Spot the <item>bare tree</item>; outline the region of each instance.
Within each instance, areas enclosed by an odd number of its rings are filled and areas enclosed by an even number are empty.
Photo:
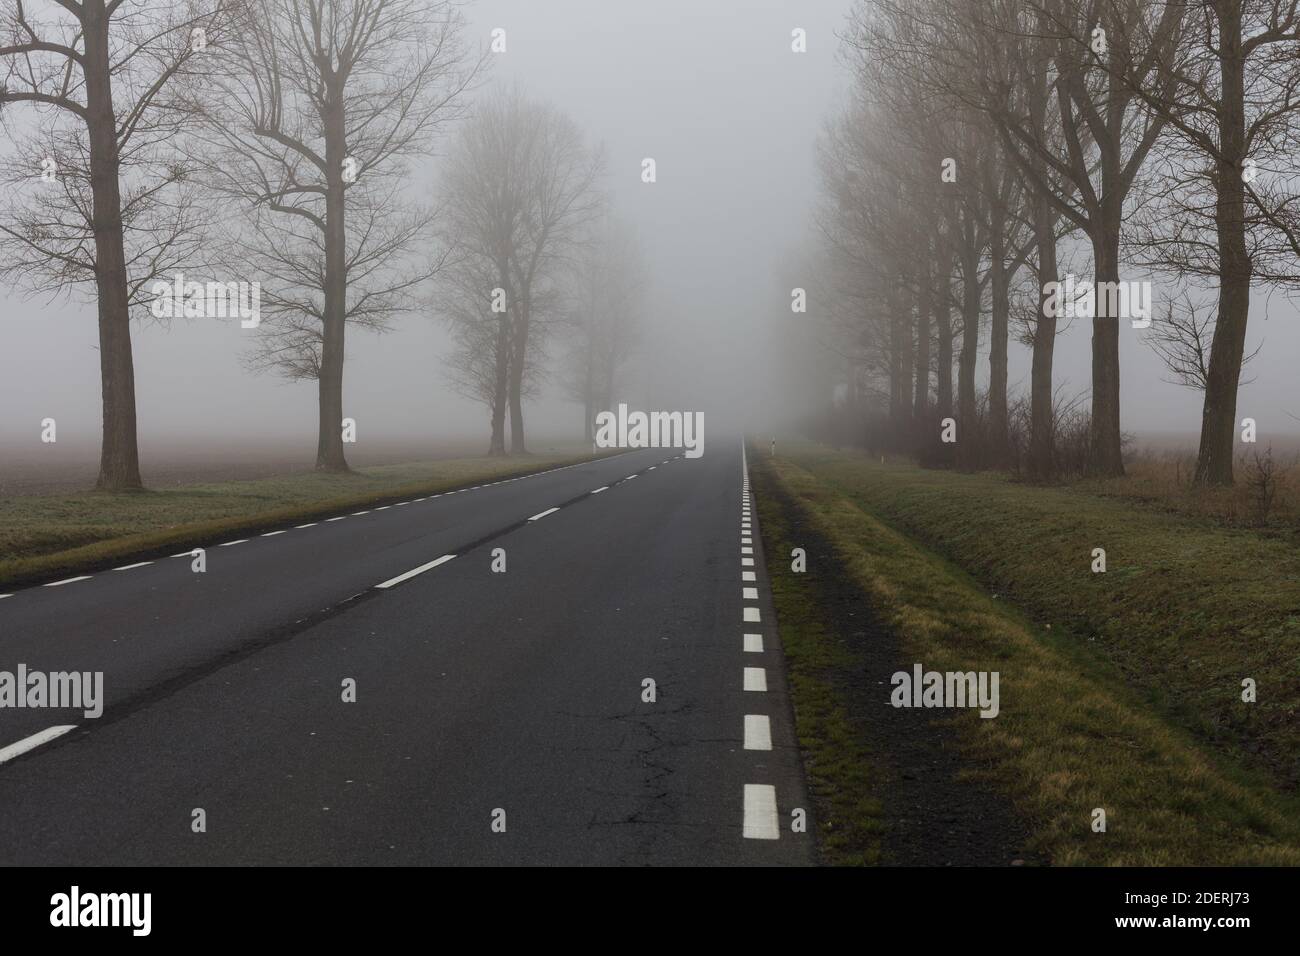
[[[79,287],[91,288],[97,304],[102,397],[102,444],[97,488],[121,491],[141,488],[130,320],[133,306],[142,305],[149,282],[194,254],[197,219],[187,186],[187,168],[175,158],[169,144],[186,123],[188,113],[174,93],[184,79],[211,67],[225,36],[225,23],[237,4],[223,0],[194,0],[162,5],[134,0],[53,0],[38,2],[11,1],[0,15],[0,119],[18,145],[16,159],[5,167],[3,209],[0,213],[0,271],[33,292],[58,295]],[[11,113],[19,105],[35,120],[21,129]]]
[[[249,213],[234,239],[249,252],[246,267],[268,287],[268,318],[253,364],[319,383],[318,470],[348,471],[342,436],[345,341],[348,324],[383,331],[392,315],[415,307],[417,288],[436,271],[442,259],[428,252],[436,210],[411,191],[406,175],[410,158],[426,155],[439,131],[464,111],[464,95],[483,61],[471,59],[461,39],[463,20],[452,0],[247,0],[231,71],[206,90],[204,140],[208,179],[213,188],[242,202]]]

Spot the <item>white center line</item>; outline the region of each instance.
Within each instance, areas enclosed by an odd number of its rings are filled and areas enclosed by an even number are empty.
[[[0,765],[63,735],[75,729],[77,725],[60,725],[48,728],[0,750]]]
[[[77,582],[89,579],[92,576],[84,575],[45,584],[44,587],[54,587]]]
[[[744,641],[744,651],[750,653],[763,653],[763,640],[761,634],[746,633],[743,637]]]
[[[145,561],[112,569],[115,571],[125,571],[149,565],[153,563],[152,561]]]
[[[769,717],[765,715],[752,715],[746,714],[744,718],[744,750],[761,750],[768,751],[772,749]]]
[[[778,814],[776,802],[775,787],[771,785],[745,784],[743,790],[743,838],[750,839],[779,840]]]
[[[528,521],[536,521],[560,510],[559,507],[554,507],[528,518]]]
[[[376,586],[379,589],[388,589],[453,559],[456,555],[448,554],[397,576]]]
[[[743,670],[743,690],[749,692],[767,692],[766,674],[765,669],[760,667],[745,667]]]

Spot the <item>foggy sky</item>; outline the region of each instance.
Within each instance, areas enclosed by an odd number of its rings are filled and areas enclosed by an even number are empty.
[[[478,0],[465,6],[471,40],[485,46],[494,27],[507,29],[509,52],[491,57],[491,82],[518,81],[532,97],[548,100],[572,115],[591,140],[605,143],[614,208],[640,235],[650,278],[644,368],[626,392],[632,400],[670,409],[706,411],[706,438],[739,421],[762,433],[793,412],[771,386],[782,355],[772,347],[771,322],[811,322],[789,311],[788,264],[811,243],[810,220],[818,192],[814,144],[824,121],[841,103],[850,79],[836,52],[851,0]],[[315,444],[316,385],[247,372],[240,363],[250,339],[237,322],[206,319],[133,327],[141,443],[292,439]],[[100,390],[94,306],[83,298],[52,305],[18,299],[0,284],[0,445],[11,451],[39,446],[40,419],[57,418],[60,443],[99,442]],[[357,420],[360,438],[487,439],[487,409],[455,395],[442,379],[441,361],[450,350],[445,330],[428,314],[411,314],[395,320],[395,331],[380,337],[350,329],[344,388],[345,413]],[[1300,338],[1294,306],[1278,296],[1252,310],[1248,351],[1267,341],[1240,393],[1239,415],[1258,419],[1262,436],[1300,430],[1300,383],[1293,364]],[[1135,433],[1199,429],[1200,394],[1164,382],[1164,369],[1133,331],[1121,332],[1122,425]],[[1074,394],[1089,386],[1089,323],[1078,320],[1057,342],[1055,381]],[[553,386],[526,410],[526,424],[535,436],[578,435],[582,412]],[[1011,391],[1028,390],[1029,352],[1013,343],[1010,368]],[[807,29],[808,53],[791,53],[790,30]],[[640,182],[641,159],[656,159],[658,183]],[[418,175],[431,190],[437,178],[434,159]],[[1155,284],[1157,303],[1173,289]]]

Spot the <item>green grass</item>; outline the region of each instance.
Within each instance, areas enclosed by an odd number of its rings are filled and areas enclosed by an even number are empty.
[[[873,793],[879,780],[878,768],[858,733],[836,676],[859,668],[859,659],[847,646],[830,638],[820,615],[818,598],[790,575],[769,574],[795,713],[795,731],[802,752],[808,787],[816,807],[818,848],[821,859],[831,865],[874,865],[881,860],[882,808]],[[764,496],[756,481],[754,487],[766,554],[789,554],[793,547],[783,509],[769,496]]]
[[[128,557],[181,547],[199,546],[221,537],[336,514],[347,509],[431,494],[486,480],[533,472],[591,457],[530,456],[526,459],[464,458],[371,467],[344,476],[311,472],[258,480],[232,481],[129,494],[90,492],[56,495],[17,496],[0,500],[0,586],[11,587],[66,573],[91,569]]]
[[[800,447],[791,458],[750,458],[781,482],[820,533],[834,544],[843,569],[899,638],[908,658],[940,671],[997,670],[1001,675],[1001,714],[990,721],[962,712],[955,723],[972,779],[985,780],[1007,794],[1033,833],[1028,851],[1059,864],[1163,865],[1300,864],[1300,806],[1267,775],[1216,753],[1153,698],[1157,683],[1166,684],[1159,698],[1217,696],[1182,673],[1196,662],[1161,659],[1155,673],[1133,674],[1142,662],[1158,658],[1166,630],[1195,634],[1183,615],[1215,621],[1214,603],[1201,595],[1166,605],[1162,616],[1139,611],[1139,585],[1155,561],[1187,560],[1186,551],[1205,556],[1215,536],[1236,536],[1178,522],[1162,527],[1159,517],[1060,491],[1018,487],[996,479],[931,473],[880,465],[815,447]],[[953,563],[872,516],[876,508],[896,522],[928,530],[930,541],[977,572],[1002,575],[996,600]],[[1070,631],[1083,615],[1140,645],[1153,631],[1160,646],[1133,648],[1116,660],[1105,643],[1081,640]],[[1055,594],[1051,633],[1008,604],[1008,598]],[[1092,546],[1108,546],[1111,569],[1138,566],[1128,575],[1092,577],[1088,568]],[[1091,832],[1092,811],[1106,809],[1108,832]],[[1282,665],[1256,657],[1260,675],[1279,675]],[[1216,570],[1211,565],[1183,583],[1203,581]],[[1226,658],[1210,669],[1234,670]],[[1242,723],[1258,728],[1265,723],[1256,716]],[[1242,549],[1267,543],[1241,541]]]

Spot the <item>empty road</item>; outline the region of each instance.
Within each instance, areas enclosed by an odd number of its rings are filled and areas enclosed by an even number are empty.
[[[813,823],[794,833],[795,810],[808,810],[756,520],[750,515],[740,441],[714,441],[699,460],[652,449],[208,545],[201,574],[187,552],[0,597],[0,670],[104,672],[104,714],[45,708],[0,708],[0,863],[37,865],[240,864],[805,864],[813,861]]]

